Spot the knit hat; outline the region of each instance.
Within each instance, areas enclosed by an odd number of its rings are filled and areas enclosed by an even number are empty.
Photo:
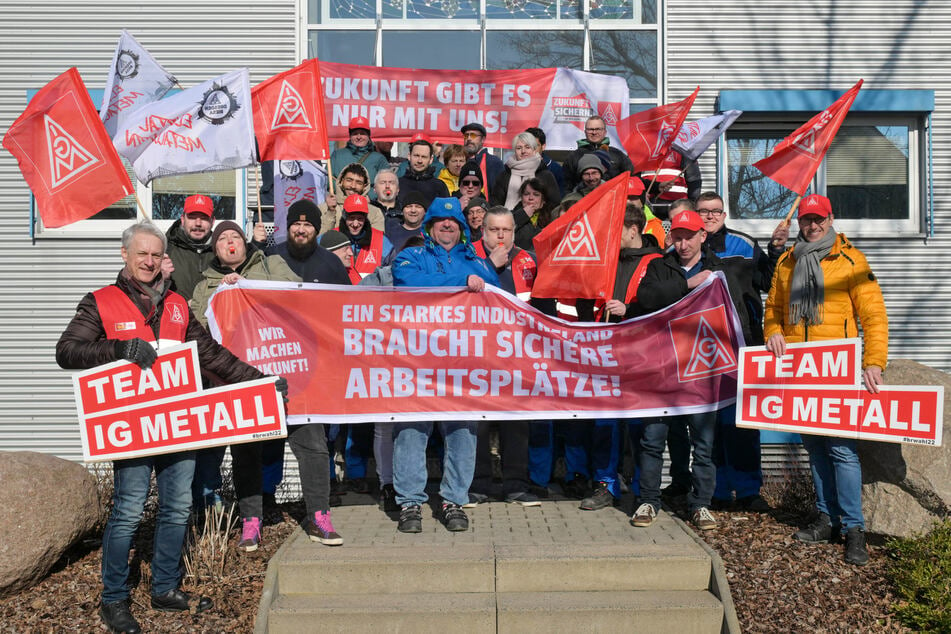
[[[589,169],[597,169],[603,175],[605,171],[605,167],[599,158],[592,153],[587,153],[579,159],[577,171],[579,176]]]
[[[343,233],[335,229],[333,229],[323,234],[320,238],[319,242],[320,246],[330,251],[333,251],[342,247],[350,244],[350,239]]]
[[[477,207],[487,211],[489,204],[484,198],[480,196],[476,196],[469,201],[465,207],[464,212],[468,212],[469,210]]]
[[[460,186],[465,177],[475,177],[479,182],[480,188],[484,183],[483,178],[479,164],[474,161],[467,161],[462,168],[459,175],[459,180]]]
[[[287,214],[287,226],[288,228],[297,222],[307,222],[319,230],[321,224],[320,211],[316,204],[309,200],[305,199],[300,199],[289,206]]]
[[[211,245],[215,245],[223,232],[230,230],[234,230],[240,235],[243,241],[248,242],[245,234],[241,227],[236,223],[230,220],[226,220],[219,223],[213,230],[211,238]]]
[[[419,191],[412,191],[407,194],[402,203],[402,207],[404,208],[410,205],[418,205],[425,210],[428,204],[427,198]]]

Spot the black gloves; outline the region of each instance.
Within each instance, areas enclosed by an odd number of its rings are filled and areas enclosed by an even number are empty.
[[[150,368],[157,358],[157,354],[154,348],[147,342],[139,337],[131,340],[120,341],[116,341],[115,346],[115,351],[118,358],[132,361],[144,369]]]
[[[275,387],[277,391],[281,394],[285,405],[289,402],[288,393],[289,388],[287,379],[283,377],[278,377],[275,383]]]

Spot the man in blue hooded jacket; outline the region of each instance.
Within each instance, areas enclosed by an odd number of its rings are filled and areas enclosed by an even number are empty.
[[[396,258],[392,268],[395,286],[434,287],[465,287],[472,292],[482,291],[487,283],[499,286],[498,276],[475,251],[470,242],[470,234],[458,198],[436,198],[429,206],[424,220],[425,246],[404,249]],[[433,421],[394,424],[393,479],[397,502],[401,508],[398,530],[407,533],[417,533],[422,531],[421,507],[428,499],[425,489],[427,478],[426,449],[433,427]],[[468,502],[468,492],[474,473],[476,446],[476,422],[439,422],[445,445],[440,495],[442,499],[441,519],[449,531],[464,531],[468,529],[468,518],[461,507]]]

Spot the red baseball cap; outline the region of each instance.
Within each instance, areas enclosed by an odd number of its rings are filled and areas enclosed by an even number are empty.
[[[684,229],[692,232],[696,232],[704,228],[704,223],[701,217],[695,211],[687,210],[683,210],[674,217],[671,222],[671,231],[678,229]]]
[[[350,119],[348,129],[351,132],[355,130],[361,129],[365,130],[369,133],[370,129],[370,125],[369,120],[365,117],[360,116]]]
[[[368,200],[366,197],[359,194],[350,194],[345,200],[343,204],[343,210],[347,213],[361,213],[368,214]]]
[[[628,181],[628,186],[627,197],[636,197],[641,195],[645,190],[644,184],[641,178],[636,176],[631,176]]]
[[[831,200],[823,195],[813,194],[802,199],[798,211],[798,219],[808,215],[817,215],[824,218],[829,216],[832,212]]]
[[[424,141],[431,144],[431,142],[429,138],[423,134],[421,133],[417,133],[412,137],[410,142],[423,141]]]
[[[213,203],[211,198],[205,195],[197,194],[187,197],[184,203],[184,214],[193,213],[201,213],[213,219]]]

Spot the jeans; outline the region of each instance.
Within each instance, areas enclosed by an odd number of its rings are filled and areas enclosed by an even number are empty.
[[[425,491],[427,479],[426,446],[433,430],[433,422],[394,423],[393,482],[396,493],[396,502],[401,506],[422,505],[429,499]],[[444,439],[445,447],[440,495],[443,501],[459,505],[468,504],[468,493],[474,474],[476,447],[476,423],[464,422],[440,422],[439,425]]]
[[[113,466],[114,482],[113,507],[102,539],[102,576],[103,584],[102,603],[110,603],[128,598],[129,555],[135,533],[138,527],[149,491],[151,472],[155,469],[159,504],[155,528],[151,569],[151,591],[153,596],[160,595],[178,587],[181,577],[180,563],[192,498],[191,486],[195,469],[195,451],[169,454],[115,461]]]
[[[716,486],[714,498],[721,500],[731,500],[734,491],[737,499],[759,495],[762,483],[760,432],[756,429],[737,428],[735,424],[736,406],[732,405],[718,411],[718,416],[714,448],[714,459],[717,467]]]
[[[346,477],[351,480],[366,478],[368,461],[373,447],[373,436],[374,430],[373,425],[365,424],[349,424],[342,427],[342,431],[346,433],[346,441],[344,454],[345,460]]]
[[[501,459],[503,486],[503,495],[528,492],[528,457],[529,423],[525,421],[503,421],[498,425],[500,446],[499,450]],[[472,489],[480,493],[489,494],[492,483],[492,459],[490,449],[490,436],[493,422],[480,422],[477,429],[477,442],[475,472]]]
[[[563,436],[565,467],[566,471],[564,481],[569,482],[575,479],[573,474],[577,473],[588,479],[590,475],[588,464],[591,420],[582,421],[564,421],[557,424],[558,432]]]
[[[531,422],[529,426],[528,465],[529,478],[534,484],[544,488],[548,486],[552,475],[553,457],[553,425],[551,421]]]
[[[192,487],[193,504],[197,508],[211,506],[220,500],[219,491],[222,485],[221,465],[224,458],[226,447],[221,446],[197,450],[195,454],[195,472]]]
[[[308,423],[308,424],[288,426],[288,443],[298,462],[301,487],[307,514],[311,519],[316,511],[329,511],[330,477],[327,469],[328,451],[324,427],[321,423]]]
[[[669,475],[672,483],[679,484],[685,489],[689,489],[691,481],[690,464],[690,442],[686,422],[683,417],[677,416],[670,419],[668,428],[667,445],[670,460]]]
[[[663,451],[668,431],[668,426],[676,423],[677,418],[685,419],[689,430],[690,440],[693,450],[693,463],[691,471],[691,490],[687,497],[688,507],[691,513],[701,506],[709,507],[715,485],[715,468],[712,457],[716,420],[716,412],[706,412],[673,417],[650,419],[644,419],[643,435],[641,440],[640,475],[640,491],[642,503],[649,503],[657,510],[661,507],[660,487],[663,465]]]
[[[592,430],[591,455],[592,476],[595,481],[605,483],[612,496],[619,498],[621,493],[618,472],[622,450],[622,422],[615,419],[597,419]],[[640,452],[639,444],[641,433],[641,419],[631,419],[628,423],[635,459],[635,469],[634,484],[636,490],[639,475],[637,466]]]
[[[843,532],[855,527],[865,528],[861,499],[862,487],[861,467],[856,450],[856,441],[852,439],[819,436],[802,434],[801,439],[810,459],[810,465],[817,498],[816,505],[819,512],[828,514],[833,522],[840,517]]]

